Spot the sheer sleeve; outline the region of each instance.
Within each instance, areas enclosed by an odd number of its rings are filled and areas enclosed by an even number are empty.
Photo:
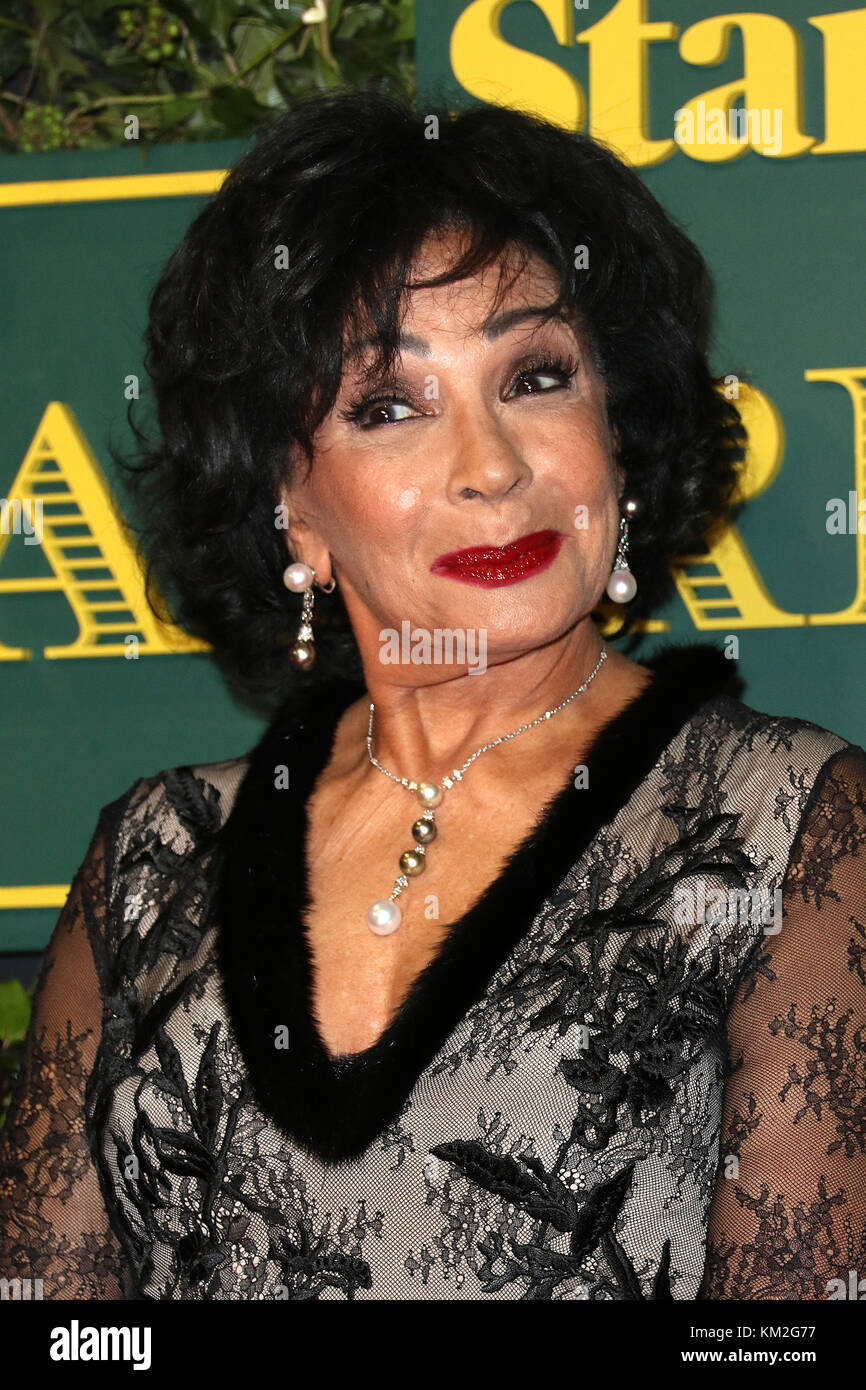
[[[709,1220],[706,1269],[699,1298],[758,1300],[821,1300],[866,1296],[866,753],[849,745],[822,767],[800,822],[783,885],[780,931],[768,926],[748,962],[728,1020],[729,1061],[718,1178]]]
[[[102,949],[106,900],[105,835],[101,817],[83,862],[76,875],[43,959],[23,1060],[5,1125],[0,1130],[0,1276],[21,1282],[26,1296],[50,1299],[110,1299],[126,1297],[122,1284],[124,1261],[116,1236],[112,1233],[85,1131],[83,1099],[101,1035],[102,1003],[95,953]]]

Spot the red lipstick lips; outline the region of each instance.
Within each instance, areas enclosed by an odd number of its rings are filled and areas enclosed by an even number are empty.
[[[548,567],[556,557],[565,537],[558,531],[546,529],[526,535],[501,547],[476,547],[458,550],[441,555],[431,564],[431,572],[469,584],[489,588],[515,583]]]

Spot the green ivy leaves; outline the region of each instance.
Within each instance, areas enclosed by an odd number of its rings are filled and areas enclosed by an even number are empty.
[[[138,117],[138,138],[143,144],[246,137],[281,111],[319,90],[346,85],[371,85],[414,95],[414,0],[192,0],[165,0],[161,3],[118,4],[108,0],[12,0],[0,22],[0,150],[22,152],[124,145],[127,116]]]

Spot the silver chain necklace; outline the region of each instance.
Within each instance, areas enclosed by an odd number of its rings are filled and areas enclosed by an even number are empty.
[[[602,642],[600,658],[587,679],[561,703],[513,731],[478,748],[462,766],[441,779],[440,783],[424,780],[420,782],[396,775],[383,766],[375,757],[372,750],[373,727],[375,706],[371,701],[366,745],[370,763],[387,777],[415,794],[424,809],[423,815],[410,827],[414,845],[399,857],[400,872],[389,898],[374,902],[367,911],[367,924],[376,935],[389,935],[399,927],[403,916],[396,900],[408,885],[410,879],[424,872],[426,850],[438,834],[434,820],[435,810],[442,802],[444,793],[462,780],[464,773],[481,754],[516,737],[539,724],[551,718],[587,688],[600,670],[608,654],[607,646]]]

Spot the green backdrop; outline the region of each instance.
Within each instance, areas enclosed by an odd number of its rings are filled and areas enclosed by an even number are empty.
[[[593,105],[590,60],[602,68],[602,45],[575,41],[594,25],[642,19],[676,26],[677,36],[633,49],[647,83],[646,139],[670,139],[677,108],[748,70],[767,90],[791,78],[800,96],[799,126],[811,143],[803,153],[771,157],[750,148],[731,161],[708,163],[678,147],[639,172],[703,250],[717,284],[717,327],[711,360],[715,372],[747,375],[766,398],[760,426],[766,487],[747,505],[715,587],[680,589],[641,648],[648,655],[661,640],[737,640],[746,701],[760,709],[807,718],[866,743],[863,689],[866,672],[866,535],[828,533],[828,499],[866,499],[866,291],[862,267],[866,102],[849,75],[866,71],[866,9],[842,5],[832,12],[854,16],[846,33],[815,27],[822,7],[799,0],[773,1],[759,12],[784,22],[797,44],[748,42],[736,24],[716,65],[683,61],[681,33],[725,8],[699,0],[592,0],[587,8],[525,0],[472,6],[457,0],[419,0],[417,53],[421,110],[436,97],[464,107],[480,100],[454,76],[480,61],[488,79],[522,70],[522,88],[498,96],[542,110],[557,86],[531,56],[547,57]],[[109,564],[102,591],[91,594],[92,622],[110,655],[44,655],[82,641],[82,617],[57,579],[56,550],[28,543],[22,531],[0,537],[0,653],[27,648],[29,659],[0,659],[2,787],[0,854],[0,951],[41,949],[102,807],[140,777],[174,765],[224,758],[247,751],[258,735],[261,721],[232,701],[203,651],[159,651],[141,635],[137,660],[123,652],[124,633],[141,634],[128,583]],[[94,506],[87,447],[111,484],[110,440],[126,443],[126,379],[142,373],[140,345],[148,287],[205,195],[99,182],[114,177],[221,171],[237,158],[240,143],[0,158],[0,216],[3,224],[0,496],[11,498],[29,449],[46,498],[77,498],[85,516]],[[459,21],[487,25],[489,57],[464,58],[452,43]],[[622,97],[598,80],[594,106],[609,123]],[[821,152],[831,102],[834,131],[856,148]],[[55,422],[54,438],[35,438],[45,419]],[[513,68],[512,49],[529,56],[529,67]],[[89,530],[83,522],[77,533],[83,559]],[[556,38],[568,20],[574,31],[565,43]],[[50,401],[70,411],[46,418]],[[716,572],[695,564],[682,577]],[[74,419],[86,443],[74,442]]]

